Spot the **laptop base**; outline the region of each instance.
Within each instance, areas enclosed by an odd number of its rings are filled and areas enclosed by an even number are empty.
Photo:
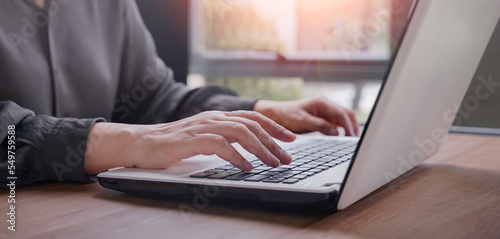
[[[111,178],[98,178],[99,182],[103,187],[133,195],[144,197],[171,200],[185,200],[189,201],[195,205],[207,206],[211,203],[235,203],[235,202],[256,207],[269,208],[280,210],[305,211],[335,211],[338,194],[336,190],[329,193],[311,193],[257,189],[202,185],[173,183]]]

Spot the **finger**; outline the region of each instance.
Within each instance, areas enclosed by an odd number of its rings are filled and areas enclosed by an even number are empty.
[[[255,121],[240,117],[228,117],[227,119],[233,122],[239,123],[245,125],[260,141],[272,154],[278,158],[281,163],[286,164],[290,164],[293,158],[281,148],[271,137],[263,128],[260,124]]]
[[[307,127],[310,132],[317,131],[318,131],[326,135],[330,135],[335,136],[339,135],[339,133],[335,126],[323,119],[312,115],[305,115],[302,120]]]
[[[200,134],[195,144],[197,149],[197,154],[208,155],[214,155],[214,154],[227,161],[236,167],[240,169],[245,171],[249,171],[253,169],[253,167],[224,137],[219,135],[213,134]]]
[[[356,135],[353,124],[352,123],[347,113],[343,111],[342,111],[340,115],[339,120],[340,125],[344,128],[346,132],[346,136],[356,136]]]
[[[359,136],[359,127],[358,120],[356,118],[356,113],[353,111],[349,109],[344,108],[345,112],[346,112],[349,119],[354,130],[354,135],[352,136]]]
[[[296,139],[296,135],[282,126],[270,119],[257,112],[251,111],[235,111],[233,112],[225,112],[225,115],[229,117],[238,117],[245,118],[250,120],[255,121],[261,125],[263,129],[267,132],[273,137],[279,140],[286,142],[291,142]]]
[[[319,100],[320,111],[319,116],[334,124],[338,124],[340,126],[344,128],[347,136],[354,136],[356,135],[353,124],[348,114],[344,108],[336,105],[327,100],[321,100],[320,102]]]
[[[257,157],[264,163],[269,166],[274,167],[278,166],[280,164],[280,160],[264,145],[254,133],[252,133],[246,125],[240,123],[227,121],[213,121],[213,123],[205,126],[199,130],[199,133],[206,133],[219,135],[225,138],[229,142],[236,142],[240,144],[244,149],[253,154]],[[273,141],[268,135],[266,141]]]
[[[353,125],[354,129],[355,136],[359,136],[359,125],[357,121],[355,112],[352,110],[344,108],[346,111],[348,115],[352,125]]]

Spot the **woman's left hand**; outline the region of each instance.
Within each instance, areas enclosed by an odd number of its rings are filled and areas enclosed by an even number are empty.
[[[318,97],[296,101],[281,102],[261,100],[254,105],[254,110],[262,114],[295,133],[305,133],[318,131],[326,135],[339,135],[337,127],[345,128],[346,136],[359,136],[359,128],[354,111],[335,104],[323,97]]]

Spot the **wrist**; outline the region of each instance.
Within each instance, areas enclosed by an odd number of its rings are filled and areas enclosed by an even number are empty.
[[[283,126],[285,126],[283,123],[281,118],[277,112],[277,109],[281,108],[279,107],[280,102],[271,101],[265,100],[260,100],[255,103],[254,107],[254,111],[255,111],[263,115],[279,124]]]
[[[136,126],[124,124],[108,123],[97,123],[92,127],[87,140],[87,147],[85,155],[85,172],[88,174],[95,174],[112,168],[121,167],[134,167],[132,149],[134,145],[137,132]]]

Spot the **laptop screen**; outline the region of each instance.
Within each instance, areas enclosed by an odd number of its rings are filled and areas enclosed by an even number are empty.
[[[421,0],[412,3],[408,16],[407,26],[403,31],[400,42],[393,56],[377,99],[366,126],[342,187],[338,208],[342,209],[403,174],[436,153],[443,141],[455,117],[458,106],[462,100],[491,36],[500,15],[500,1],[488,0],[478,4],[465,0],[442,0],[438,1]]]

